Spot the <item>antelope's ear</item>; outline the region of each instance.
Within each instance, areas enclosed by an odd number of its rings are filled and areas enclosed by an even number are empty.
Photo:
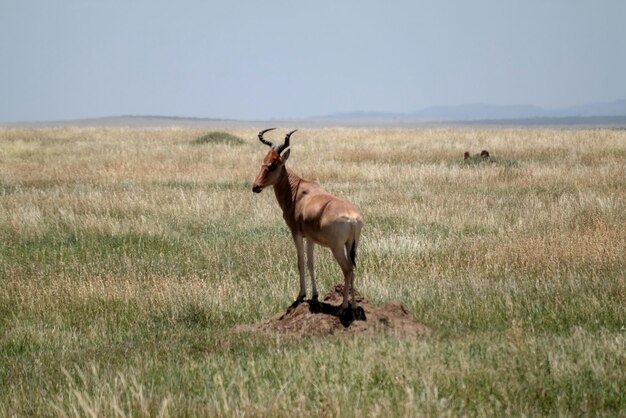
[[[290,149],[288,149],[281,155],[283,163],[286,162],[289,157],[290,153]]]

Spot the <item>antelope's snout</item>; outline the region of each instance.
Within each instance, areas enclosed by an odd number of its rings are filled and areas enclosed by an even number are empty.
[[[265,178],[267,174],[267,169],[264,169],[264,167],[261,167],[261,169],[255,179],[252,185],[252,191],[255,193],[260,193],[267,185],[266,178]]]

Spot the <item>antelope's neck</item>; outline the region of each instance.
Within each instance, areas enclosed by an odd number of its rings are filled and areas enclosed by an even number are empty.
[[[295,202],[299,186],[302,180],[297,174],[285,167],[280,179],[273,187],[278,202],[282,210],[285,219],[294,219]]]

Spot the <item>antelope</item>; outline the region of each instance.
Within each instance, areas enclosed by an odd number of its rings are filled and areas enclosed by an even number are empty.
[[[317,244],[329,248],[344,274],[343,300],[340,311],[341,315],[358,310],[354,295],[354,270],[356,266],[356,252],[363,223],[361,215],[352,203],[334,196],[327,192],[318,182],[306,180],[300,177],[285,165],[290,153],[289,145],[290,137],[296,130],[287,133],[283,144],[275,145],[262,137],[265,133],[276,128],[270,128],[260,131],[257,138],[270,148],[263,160],[260,170],[253,183],[252,192],[259,193],[268,186],[273,186],[276,198],[283,212],[283,217],[292,235],[297,253],[297,264],[300,281],[300,290],[295,303],[302,302],[306,296],[306,289],[304,267],[304,241],[306,237],[306,262],[312,286],[312,300],[317,301],[318,294],[314,270],[314,245]],[[349,293],[351,297],[350,305],[351,311],[348,311]]]
[[[489,159],[490,157],[490,155],[488,151],[486,150],[482,150],[480,154],[476,154],[473,158],[481,158],[485,160]],[[469,151],[465,151],[467,152],[464,152],[464,160],[468,160],[468,159],[472,158]]]

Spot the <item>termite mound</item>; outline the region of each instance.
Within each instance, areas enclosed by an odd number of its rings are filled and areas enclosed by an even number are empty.
[[[343,298],[343,284],[337,284],[320,300],[306,300],[299,302],[295,302],[284,312],[277,314],[268,320],[257,324],[235,326],[235,332],[257,332],[298,336],[320,336],[362,334],[377,334],[411,338],[428,337],[431,333],[431,329],[425,325],[417,321],[408,309],[398,301],[388,302],[381,306],[374,306],[355,290],[355,296],[360,310],[347,315],[341,311],[341,305]]]

